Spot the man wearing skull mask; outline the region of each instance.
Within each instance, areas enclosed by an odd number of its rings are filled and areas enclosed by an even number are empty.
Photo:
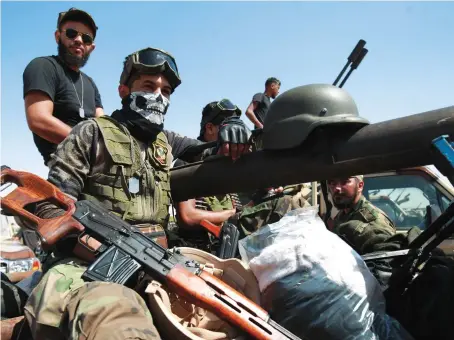
[[[171,94],[181,82],[174,58],[165,51],[147,47],[128,56],[125,61],[119,89],[123,107],[113,113],[112,117],[104,116],[78,124],[52,155],[48,180],[73,199],[87,199],[97,201],[162,244],[166,242],[163,229],[168,221],[170,197],[169,172],[173,154],[179,157],[191,145],[200,145],[200,141],[189,139],[163,130],[164,118],[168,108]],[[76,240],[69,239],[54,251],[51,260],[43,264],[45,275],[33,291],[25,307],[25,317],[34,338],[77,338],[89,336],[94,339],[160,339],[146,304],[135,291],[120,285],[101,282],[84,282],[81,277],[88,264],[83,259],[91,260],[90,256]],[[229,118],[220,128],[217,152],[235,158],[250,149],[247,144],[251,133],[240,119]],[[54,217],[62,214],[62,210],[48,202],[37,205],[36,214],[42,218]],[[92,248],[98,248],[100,243],[90,238]]]

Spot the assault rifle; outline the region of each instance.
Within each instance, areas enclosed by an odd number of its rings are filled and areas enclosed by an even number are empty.
[[[23,218],[36,225],[44,248],[49,248],[68,235],[77,233],[80,237],[92,237],[101,243],[95,260],[84,273],[83,278],[89,281],[97,280],[128,285],[129,281],[138,271],[142,270],[164,284],[172,291],[198,306],[211,311],[221,318],[242,330],[255,339],[268,340],[290,339],[295,340],[299,338],[272,320],[266,311],[214,276],[201,269],[200,264],[180,254],[178,249],[168,250],[159,245],[135,228],[101,206],[86,200],[75,202],[65,195],[49,182],[33,174],[17,171],[4,167],[1,172],[1,183],[14,182],[18,187],[1,200],[1,205],[7,212]],[[64,215],[50,219],[41,219],[25,209],[28,205],[42,201],[49,201],[66,210]]]

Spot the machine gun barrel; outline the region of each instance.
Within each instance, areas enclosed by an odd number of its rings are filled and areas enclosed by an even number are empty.
[[[324,180],[337,176],[347,176],[359,174],[365,174],[410,167],[433,164],[433,155],[431,150],[432,140],[440,135],[451,134],[454,130],[454,106],[453,106],[368,125],[353,133],[345,131],[343,127],[335,126],[317,129],[298,148],[279,151],[260,151],[245,155],[234,163],[228,157],[218,157],[176,168],[171,169],[171,188],[174,201],[180,201],[198,197],[236,192],[246,192],[262,188]]]
[[[364,52],[364,46],[366,45],[366,41],[362,39],[360,39],[352,51],[347,59],[347,62],[333,83],[336,86],[347,69],[350,64],[356,64],[356,65],[353,69],[352,65],[348,75],[344,79],[339,87],[342,87],[345,83],[348,78],[353,71],[355,69],[358,67],[364,57],[367,53],[367,52],[368,51]]]

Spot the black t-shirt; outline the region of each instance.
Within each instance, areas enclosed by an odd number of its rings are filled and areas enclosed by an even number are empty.
[[[269,97],[264,93],[258,93],[253,96],[252,102],[257,102],[258,104],[256,109],[254,112],[255,115],[259,121],[259,122],[263,124],[268,110],[271,103],[270,97]]]
[[[51,56],[47,57],[39,57],[32,60],[27,66],[23,74],[23,92],[24,98],[31,91],[37,90],[46,93],[54,103],[53,116],[59,119],[68,125],[72,127],[83,120],[94,117],[96,108],[103,108],[101,98],[98,90],[92,78],[81,72],[76,72],[68,67],[56,56]],[[57,145],[50,142],[33,133],[34,142],[44,159],[45,165],[49,160],[51,155],[56,149]],[[79,111],[83,99],[83,107],[86,118],[81,118]],[[83,84],[83,95],[82,94],[82,82]]]

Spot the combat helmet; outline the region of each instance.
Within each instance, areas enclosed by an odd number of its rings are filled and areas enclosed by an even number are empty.
[[[359,129],[364,126],[370,124],[368,120],[359,116],[357,107],[353,99],[344,89],[328,84],[311,84],[297,87],[296,87],[285,92],[276,98],[270,106],[264,121],[263,136],[263,149],[268,150],[278,150],[292,148],[297,146],[307,139],[311,132],[317,127],[335,124],[346,124],[355,126]]]

